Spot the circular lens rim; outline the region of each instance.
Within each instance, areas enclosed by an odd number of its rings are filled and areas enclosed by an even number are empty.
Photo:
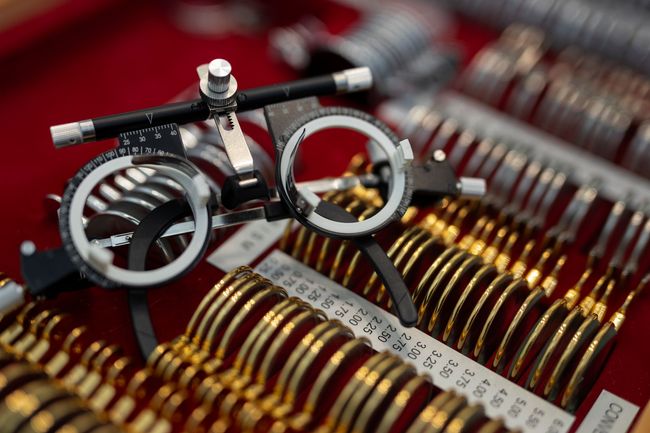
[[[412,154],[408,140],[399,142],[387,126],[375,118],[361,111],[342,107],[329,107],[316,110],[294,123],[282,136],[287,138],[280,150],[276,167],[277,189],[282,199],[289,204],[295,218],[308,227],[327,236],[341,238],[353,238],[375,233],[402,216],[410,203],[412,192],[410,165]],[[352,130],[362,134],[376,143],[383,151],[391,171],[391,179],[388,190],[388,198],[381,210],[371,217],[362,221],[352,222],[335,221],[324,217],[315,212],[302,213],[296,201],[299,196],[293,175],[293,169],[298,149],[303,140],[317,132],[333,128]]]
[[[158,152],[147,154],[139,147],[137,152],[129,151],[130,155],[116,156],[115,151],[108,151],[93,160],[100,163],[89,171],[89,163],[80,170],[66,189],[61,208],[60,229],[64,247],[73,262],[91,281],[105,288],[124,287],[142,288],[162,285],[183,275],[195,266],[204,254],[211,236],[211,207],[208,201],[204,202],[198,189],[209,188],[203,176],[190,162],[175,155]],[[121,268],[111,263],[100,267],[90,259],[90,250],[96,248],[86,236],[82,220],[86,199],[95,187],[111,174],[133,166],[151,168],[175,180],[184,190],[192,211],[195,225],[192,239],[183,253],[169,264],[152,270],[136,271]],[[142,157],[142,161],[133,160]]]

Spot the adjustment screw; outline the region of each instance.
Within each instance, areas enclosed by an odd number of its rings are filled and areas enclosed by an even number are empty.
[[[446,159],[446,155],[444,151],[440,150],[436,150],[433,154],[433,159],[437,162],[442,162]]]
[[[226,92],[229,88],[232,68],[229,62],[224,59],[213,59],[208,66],[208,87],[211,91],[219,93]]]

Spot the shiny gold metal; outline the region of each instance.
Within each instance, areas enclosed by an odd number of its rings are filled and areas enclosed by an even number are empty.
[[[55,314],[50,310],[43,310],[38,314],[26,323],[26,331],[19,337],[11,343],[12,352],[18,357],[23,357],[27,351],[31,349],[38,340],[45,325]]]
[[[459,211],[453,223],[445,225],[442,221],[439,220],[432,231],[432,234],[437,237],[441,237],[445,245],[449,246],[455,243],[461,232],[463,222],[470,213],[470,209],[467,207],[462,207]]]
[[[440,307],[444,301],[443,297],[445,293],[439,293],[447,284],[450,280],[450,275],[454,272],[468,259],[472,257],[470,254],[464,251],[459,251],[446,262],[434,279],[428,290],[423,304],[425,308],[420,318],[421,323],[426,325],[426,332],[431,333],[434,328],[440,313]]]
[[[577,354],[577,353],[596,332],[602,321],[607,310],[607,305],[610,295],[616,284],[616,280],[611,279],[608,284],[604,294],[601,298],[593,307],[590,314],[586,317],[572,336],[558,361],[554,366],[550,376],[543,390],[543,395],[553,400],[558,396],[560,381],[563,377],[570,362]]]
[[[268,394],[253,404],[245,404],[239,413],[240,423],[243,429],[254,429],[255,424],[259,421],[264,413],[272,413],[274,418],[282,418],[286,416],[292,411],[294,402],[297,392],[286,398],[285,394],[292,391],[287,391],[292,375],[303,375],[320,350],[309,350],[312,345],[331,340],[333,335],[339,334],[342,327],[333,322],[326,321],[311,324],[312,328],[303,337],[298,346],[293,349],[289,358],[282,368],[280,372],[272,393]],[[256,382],[260,385],[266,385],[266,378],[259,374]],[[294,328],[285,327],[288,336]],[[315,319],[316,315],[312,312],[310,316]]]
[[[424,241],[420,240],[415,243],[416,247],[414,251],[410,252],[412,248],[405,247],[395,261],[395,265],[402,275],[407,282],[411,273],[415,267],[415,264],[419,262],[422,256],[438,247],[444,246],[439,238],[431,236],[428,232],[425,232]],[[392,300],[386,296],[387,292],[383,284],[382,285],[378,294],[377,302],[380,303],[386,298],[387,302],[385,307],[390,308],[392,305]],[[403,267],[401,265],[406,257],[408,260]],[[437,255],[433,251],[432,256]]]
[[[162,406],[159,410],[160,418],[167,420],[171,423],[178,424],[182,421],[184,417],[183,412],[189,410],[190,404],[190,397],[185,389],[178,389],[173,393],[164,401]]]
[[[526,274],[525,279],[528,283],[529,287],[535,287],[539,282],[543,274],[543,270],[550,257],[552,256],[552,250],[546,249],[542,254],[536,265]]]
[[[306,386],[307,374],[309,370],[318,357],[329,347],[337,344],[342,341],[343,343],[339,349],[341,349],[354,337],[352,333],[348,328],[339,325],[329,329],[317,337],[315,341],[309,346],[304,356],[300,357],[298,364],[293,371],[282,394],[284,402],[289,405],[294,406],[301,390]],[[276,392],[281,392],[281,389]]]
[[[351,418],[362,409],[361,405],[368,397],[372,390],[381,379],[392,370],[404,365],[400,359],[390,354],[385,354],[382,356],[377,356],[378,362],[374,363],[372,358],[358,370],[352,378],[347,382],[330,410],[324,424],[334,430],[348,431]]]
[[[378,413],[384,401],[388,401],[404,387],[410,379],[416,377],[416,371],[410,364],[403,364],[391,370],[375,384],[364,382],[366,388],[372,387],[363,406],[352,411],[348,410],[341,424],[345,430],[354,433],[363,433],[372,420],[382,418],[383,414]]]
[[[250,357],[252,349],[257,342],[261,340],[260,335],[265,331],[269,329],[272,321],[279,317],[283,317],[282,314],[298,307],[292,298],[286,298],[271,308],[252,329],[246,337],[238,351],[232,367],[236,375],[241,375],[246,369],[249,373],[244,375],[249,376],[253,368],[252,361]]]
[[[586,375],[606,345],[617,335],[626,318],[627,310],[632,302],[650,283],[650,273],[643,278],[635,289],[630,292],[621,306],[601,328],[592,340],[568,380],[560,402],[561,406],[570,410],[575,410],[580,401],[580,395]]]
[[[135,413],[138,401],[145,399],[149,393],[147,389],[151,383],[153,376],[149,369],[141,369],[132,376],[127,386],[126,391],[110,409],[108,412],[108,417],[114,424],[122,425]]]
[[[427,270],[421,279],[412,295],[414,304],[419,308],[418,316],[421,318],[426,308],[424,301],[427,294],[427,290],[430,285],[430,281],[438,272],[441,267],[453,256],[461,250],[457,247],[453,246],[448,248],[438,256]]]
[[[392,260],[397,270],[404,276],[404,271],[402,268],[402,264],[405,258],[410,257],[412,258],[415,252],[418,248],[432,239],[427,231],[422,231],[409,239],[398,252],[396,257]],[[376,303],[381,304],[386,297],[387,299],[387,291],[383,283],[380,283],[375,300]],[[377,280],[377,274],[373,273],[374,281],[373,282]],[[431,246],[431,243],[427,244]]]
[[[429,327],[432,329],[432,335],[437,335],[441,332],[440,328],[444,322],[441,315],[451,308],[445,305],[447,301],[453,293],[460,289],[458,286],[481,267],[483,263],[480,257],[473,255],[468,255],[465,259],[455,271],[447,283],[436,304],[431,315]],[[446,331],[442,341],[446,341],[448,337],[448,333]],[[448,301],[453,303],[453,300]]]
[[[8,363],[0,368],[0,397],[5,398],[7,394],[13,390],[18,386],[33,381],[42,381],[45,379],[45,375],[34,366],[23,362],[17,361],[9,354],[7,360],[4,360]]]
[[[86,348],[84,342],[85,338],[87,338],[89,334],[86,327],[78,327],[73,329],[64,341],[59,351],[50,359],[48,361],[43,370],[51,377],[59,377],[59,375],[70,362],[70,355],[80,355]]]
[[[416,226],[407,229],[390,247],[387,252],[387,256],[394,261],[403,247],[408,245],[410,241],[413,245],[412,238],[417,242],[422,240],[426,234],[423,230]],[[374,272],[371,275],[362,292],[363,296],[367,297],[375,287],[379,276]]]
[[[530,255],[535,247],[536,241],[535,239],[530,239],[525,245],[521,254],[517,260],[512,264],[510,271],[515,278],[523,278],[528,265],[528,262]]]
[[[281,238],[277,247],[281,250],[288,253],[289,251],[289,242],[294,226],[294,219],[289,219],[286,224]]]
[[[513,279],[512,275],[508,274],[500,274],[492,281],[484,291],[472,310],[462,330],[457,343],[457,348],[467,354],[470,350],[469,346],[464,346],[470,336],[474,324],[483,308],[490,308],[487,305],[489,299],[493,293],[502,291],[501,288],[510,284]]]
[[[475,290],[480,290],[480,288],[491,281],[498,276],[498,273],[495,266],[491,264],[484,264],[475,274],[464,289],[454,307],[445,327],[443,334],[443,341],[447,342],[451,337],[457,322],[458,322],[464,309],[470,308],[471,306],[464,307],[467,301]]]
[[[512,260],[512,249],[517,242],[519,238],[519,233],[515,232],[511,232],[506,243],[501,252],[499,252],[497,256],[494,260],[494,263],[500,273],[506,272],[509,267]]]
[[[203,410],[199,410],[194,416],[196,420],[195,422],[204,418],[211,414],[218,415],[217,409],[228,389],[219,381],[217,375],[209,375],[201,383],[197,391],[196,395],[199,396],[199,401],[202,403],[201,407],[208,412],[202,414]]]
[[[80,400],[71,396],[72,397],[56,401],[46,407],[40,410],[32,416],[28,423],[23,424],[17,433],[46,433],[51,431],[56,425],[61,423],[61,420],[76,416],[87,412]]]
[[[491,366],[501,372],[504,366],[506,352],[509,344],[515,333],[524,322],[526,318],[541,299],[550,297],[557,286],[558,282],[558,275],[563,266],[566,261],[567,256],[561,256],[554,268],[541,284],[535,287],[528,295],[518,309],[500,343],[498,347]]]
[[[477,255],[482,256],[486,250],[488,246],[488,241],[490,237],[496,226],[496,222],[493,220],[489,220],[485,226],[479,237],[471,244],[468,250],[471,253]],[[492,256],[487,256],[489,260]]]
[[[346,367],[352,359],[363,356],[367,356],[372,353],[368,342],[364,339],[356,339],[352,340],[345,344],[331,357],[326,365],[318,376],[304,404],[304,411],[312,415],[318,408],[324,394],[331,385],[338,372]],[[378,362],[375,358],[372,362]]]
[[[206,351],[211,351],[214,340],[218,333],[224,327],[226,317],[252,294],[261,289],[270,285],[269,281],[256,274],[251,274],[233,282],[227,289],[223,291],[219,299],[211,304],[199,326],[196,336],[193,340],[195,347],[200,347]]]
[[[92,367],[82,379],[76,388],[76,392],[82,399],[87,400],[94,394],[101,385],[104,379],[104,374],[107,369],[107,362],[122,351],[118,345],[105,346],[98,355],[91,361]]]
[[[154,426],[163,419],[159,417],[157,412],[154,408],[160,408],[162,402],[166,400],[172,393],[172,386],[168,384],[161,386],[154,395],[148,407],[143,408],[132,421],[127,424],[126,428],[128,431],[141,432],[147,432],[154,431]]]
[[[104,340],[100,340],[92,343],[84,352],[81,357],[80,362],[73,366],[71,370],[61,379],[62,383],[70,390],[75,390],[88,372],[88,368],[93,358],[96,357],[107,344]]]
[[[44,328],[40,338],[25,354],[25,358],[30,362],[39,364],[44,362],[44,358],[53,346],[57,346],[62,344],[64,338],[67,336],[66,327],[70,325],[72,321],[71,316],[66,314],[57,314],[49,320]]]
[[[502,310],[510,297],[515,296],[519,293],[528,293],[528,286],[525,280],[513,280],[503,291],[499,296],[492,308],[491,308],[480,333],[473,351],[473,356],[483,363],[487,362],[486,358],[491,355],[484,350],[488,336],[492,332],[491,329],[498,315]]]
[[[259,277],[254,274],[250,268],[243,266],[235,269],[224,276],[203,299],[198,309],[194,314],[186,330],[185,334],[171,344],[165,343],[158,345],[147,360],[147,366],[161,376],[165,369],[177,358],[185,359],[192,356],[204,344],[210,326],[221,307],[233,294],[237,300],[248,291],[252,291],[255,287],[255,283],[259,281]],[[245,290],[240,290],[243,285]]]
[[[283,327],[272,343],[261,361],[259,368],[255,377],[256,383],[260,386],[265,386],[273,375],[275,370],[282,364],[281,354],[289,340],[296,335],[300,335],[305,331],[309,330],[303,337],[302,342],[309,334],[319,336],[327,328],[323,323],[329,323],[321,312],[308,309],[301,313]],[[292,351],[292,356],[296,349],[295,347]],[[292,368],[294,374],[298,372]],[[277,381],[276,386],[281,385]],[[332,321],[332,326],[336,323]]]
[[[200,350],[188,353],[185,359],[193,365],[182,367],[180,383],[189,384],[200,379],[200,375],[206,373],[211,374],[220,367],[226,355],[233,347],[231,338],[240,328],[246,318],[258,311],[261,306],[266,306],[263,311],[267,312],[277,303],[286,299],[286,292],[274,286],[269,286],[270,282],[258,279],[250,282],[239,291],[234,292],[229,302],[222,307],[211,324],[206,338]],[[248,319],[251,325],[259,323],[259,321]],[[215,344],[219,344],[215,356],[213,353]],[[223,332],[224,336],[218,340],[217,336]],[[265,305],[269,302],[273,305]]]
[[[332,269],[330,272],[330,278],[335,281],[339,281],[339,268],[341,268],[342,264],[347,252],[350,248],[351,242],[350,240],[342,240],[336,253]],[[359,215],[358,220],[363,221],[375,213],[377,209],[373,207],[364,208],[362,213]],[[343,279],[347,274],[347,267],[345,272],[343,274]]]
[[[220,365],[222,360],[233,350],[235,342],[233,340],[236,332],[242,329],[242,324],[251,314],[255,314],[255,311],[263,307],[265,303],[271,302],[276,303],[286,298],[286,292],[277,286],[273,286],[263,291],[257,293],[248,301],[243,306],[237,313],[226,329],[223,336],[220,341],[213,358],[208,361],[204,366],[207,372],[211,373]]]
[[[550,336],[553,331],[566,316],[579,299],[582,288],[591,275],[591,269],[587,269],[582,275],[577,283],[561,298],[557,300],[551,305],[537,322],[528,334],[520,346],[511,365],[508,376],[513,379],[517,379],[522,371],[529,357],[534,355],[540,348],[541,342],[538,340],[545,334]]]
[[[403,416],[409,405],[416,405],[414,410],[415,414],[425,407],[427,401],[429,400],[432,387],[429,378],[425,376],[415,376],[395,395],[390,405],[379,421],[376,431],[378,433],[389,433],[395,424]]]
[[[266,293],[269,289],[270,281],[255,277],[244,283],[239,285],[233,284],[235,287],[231,295],[215,308],[214,314],[210,316],[210,321],[206,321],[201,324],[205,331],[199,333],[205,335],[199,350],[194,352],[186,359],[195,361],[197,363],[209,356],[214,349],[218,337],[232,322],[230,321],[231,317],[241,310],[241,306],[246,304],[249,300],[257,294],[262,292]]]
[[[452,418],[457,413],[467,405],[467,402],[465,398],[461,396],[455,396],[445,403],[440,408],[433,416],[426,427],[423,432],[430,433],[440,433],[448,424]]]
[[[483,406],[479,404],[475,404],[464,408],[451,420],[444,431],[444,433],[464,433],[470,431],[474,426],[477,423],[484,417],[484,413]]]
[[[32,381],[19,388],[12,391],[0,402],[0,420],[2,420],[2,429],[5,431],[15,431],[24,421],[29,420],[46,404],[70,396],[69,394],[49,380],[43,380],[39,381]]]
[[[534,365],[526,384],[529,389],[534,389],[541,378],[553,354],[560,346],[565,339],[565,335],[573,332],[584,320],[596,303],[600,291],[607,281],[607,278],[603,276],[599,280],[590,293],[574,308],[569,313],[554,333],[551,339],[545,346],[543,351],[538,357]]]
[[[486,225],[490,219],[488,215],[482,215],[478,220],[473,226],[469,233],[464,236],[458,243],[459,247],[464,250],[469,250],[472,245],[476,242],[478,238],[484,229]]]
[[[116,386],[120,388],[126,387],[128,379],[135,370],[135,366],[132,360],[128,357],[123,356],[115,361],[108,369],[104,381],[88,401],[88,405],[96,412],[107,412],[109,405],[113,400],[117,393]]]
[[[440,240],[438,238],[430,237],[426,241],[419,245],[410,257],[408,261],[402,271],[402,275],[407,281],[411,273],[415,268],[415,264],[419,261],[424,254],[430,252],[435,248],[441,246]],[[390,307],[390,298],[388,307]]]
[[[190,341],[194,338],[197,331],[198,324],[209,307],[220,293],[234,281],[239,280],[245,275],[253,273],[253,270],[247,266],[242,266],[236,268],[229,272],[204,296],[189,322],[185,332],[182,338]]]
[[[56,429],[53,433],[85,433],[96,430],[102,423],[92,411],[85,411],[68,420]]]
[[[407,433],[419,433],[423,431],[433,418],[441,409],[446,404],[454,398],[458,398],[453,391],[441,391],[420,413],[416,419],[412,422],[407,431]]]
[[[273,370],[271,364],[274,360],[277,363],[276,355],[286,340],[287,333],[277,335],[286,323],[291,323],[292,318],[302,312],[311,312],[312,309],[297,299],[293,298],[288,298],[292,301],[291,305],[271,319],[255,342],[243,366],[243,375],[242,379],[246,386],[255,378],[263,361],[268,359],[266,367],[269,377]],[[270,350],[271,345],[278,342],[273,351]],[[243,385],[237,384],[234,389],[240,389]],[[266,354],[271,355],[265,359]]]
[[[40,305],[34,302],[27,303],[17,315],[13,323],[0,333],[0,344],[5,347],[8,347],[25,332],[28,325],[29,320],[40,312]]]
[[[503,431],[505,427],[502,419],[497,419],[495,420],[490,420],[485,423],[482,427],[475,432],[477,433],[499,433]]]
[[[302,225],[298,229],[296,238],[294,242],[293,241],[293,246],[291,252],[291,256],[297,259],[300,255],[300,253],[307,237],[311,232],[306,226]]]
[[[482,248],[485,248],[481,251],[478,251],[474,244],[470,249],[472,252],[476,251],[475,254],[480,255],[486,263],[493,263],[496,265],[495,261],[501,249],[501,244],[506,238],[508,234],[508,227],[500,227],[497,232],[496,236],[489,245],[481,243]],[[487,236],[482,239],[487,242]],[[492,225],[496,227],[496,224]],[[483,245],[488,245],[484,247]],[[499,266],[496,267],[499,269]]]

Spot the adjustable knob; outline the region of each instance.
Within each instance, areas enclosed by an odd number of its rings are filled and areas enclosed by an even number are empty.
[[[208,66],[208,87],[211,91],[219,93],[226,92],[229,88],[232,68],[229,62],[224,59],[213,59]]]

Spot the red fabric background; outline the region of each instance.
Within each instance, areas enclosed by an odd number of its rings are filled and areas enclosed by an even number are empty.
[[[296,78],[295,74],[267,55],[266,34],[236,35],[221,39],[192,36],[178,30],[168,21],[168,11],[164,4],[151,1],[128,2],[107,0],[92,2],[71,0],[54,11],[13,29],[0,37],[0,130],[2,134],[2,156],[0,160],[0,184],[2,188],[0,211],[0,270],[20,280],[18,245],[25,239],[32,239],[40,250],[60,245],[56,221],[47,217],[42,200],[47,193],[61,193],[66,180],[88,159],[112,145],[106,142],[59,150],[53,148],[49,134],[50,125],[164,103],[195,82],[194,66],[219,56],[231,60],[241,89]],[[650,346],[648,339],[650,328],[650,304],[647,297],[634,305],[624,326],[618,344],[603,373],[578,414],[578,420],[584,415],[603,387],[638,405],[644,405],[650,396]],[[128,353],[137,354],[124,293],[92,289],[63,296],[55,302],[62,310],[74,313],[79,323],[87,323],[100,337],[123,345]],[[222,275],[216,268],[204,264],[180,282],[157,290],[150,295],[150,305],[156,329],[161,339],[170,339],[179,334],[203,295]],[[354,19],[354,12],[322,2],[308,4],[335,31]],[[457,30],[469,57],[490,37],[490,33],[463,22]],[[271,20],[288,22],[305,9],[301,2],[273,2]],[[334,154],[320,153],[320,164],[340,163]]]

